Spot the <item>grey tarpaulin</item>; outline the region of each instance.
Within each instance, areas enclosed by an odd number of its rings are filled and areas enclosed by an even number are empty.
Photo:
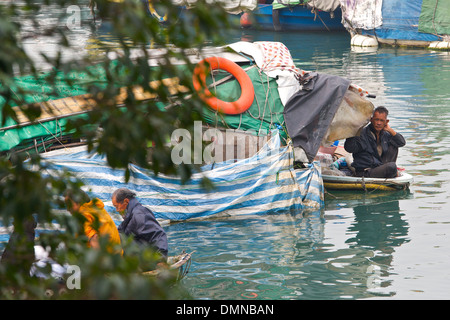
[[[292,140],[294,147],[300,147],[304,150],[309,161],[313,160],[319,148],[321,142],[351,82],[347,79],[332,75],[311,72],[306,74],[298,80],[303,87],[291,97],[286,104],[284,110],[284,117],[288,133]]]

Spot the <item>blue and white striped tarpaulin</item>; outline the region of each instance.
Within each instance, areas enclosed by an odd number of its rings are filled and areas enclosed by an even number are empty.
[[[182,184],[179,178],[160,174],[155,176],[152,172],[134,165],[130,165],[130,178],[127,184],[124,180],[124,170],[110,169],[104,157],[94,153],[89,154],[84,147],[64,149],[43,154],[43,161],[50,167],[47,171],[50,175],[55,170],[67,170],[86,184],[84,190],[92,197],[97,197],[105,203],[106,210],[111,213],[116,212],[111,201],[111,195],[118,188],[125,187],[135,192],[139,201],[153,211],[158,220],[183,220],[208,217],[215,215],[233,215],[278,213],[309,208],[320,208],[323,204],[323,184],[318,162],[305,169],[294,170],[292,146],[280,147],[280,138],[278,131],[274,131],[270,140],[252,157],[236,161],[229,161],[203,167],[201,172],[194,173],[188,183]],[[205,177],[211,180],[215,188],[209,192],[202,188],[201,181]]]

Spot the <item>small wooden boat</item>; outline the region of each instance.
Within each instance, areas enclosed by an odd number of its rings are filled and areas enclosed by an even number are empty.
[[[157,276],[165,270],[171,270],[178,269],[178,275],[177,280],[181,280],[186,276],[189,271],[191,263],[191,257],[194,252],[186,253],[183,249],[183,252],[176,256],[169,256],[168,258],[166,267],[158,268],[154,270],[148,271],[142,273],[143,275],[152,276]]]
[[[345,176],[323,175],[322,176],[325,188],[330,189],[353,190],[400,190],[409,188],[409,187],[413,180],[413,177],[409,174],[403,171],[399,171],[399,176],[395,178],[373,178],[365,177]]]

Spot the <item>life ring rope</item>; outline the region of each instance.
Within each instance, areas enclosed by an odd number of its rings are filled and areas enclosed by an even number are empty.
[[[253,103],[255,94],[253,84],[250,78],[242,68],[234,62],[225,58],[219,57],[208,57],[199,62],[196,66],[193,73],[193,84],[194,88],[198,93],[201,99],[207,103],[209,107],[222,113],[232,115],[238,115],[248,110]],[[218,69],[223,70],[232,74],[237,80],[241,88],[241,96],[236,101],[230,102],[224,101],[219,99],[212,94],[207,87],[206,82],[206,77],[211,71]]]

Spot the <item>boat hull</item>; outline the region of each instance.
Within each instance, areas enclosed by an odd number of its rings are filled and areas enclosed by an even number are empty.
[[[336,176],[324,175],[322,176],[325,189],[351,190],[382,190],[386,191],[393,190],[400,190],[409,188],[410,184],[412,183],[413,179],[411,175],[407,173],[403,173],[400,177],[388,179],[382,178],[353,177],[351,176]]]
[[[177,280],[181,280],[186,276],[189,271],[192,260],[191,257],[194,252],[190,253],[183,251],[180,255],[168,257],[168,264],[166,268],[160,268],[153,270],[144,272],[141,274],[148,276],[157,277],[164,273],[165,269],[174,270],[178,270],[178,275]]]
[[[290,31],[346,31],[341,22],[341,18],[342,16],[340,8],[336,9],[333,13],[333,17],[329,12],[317,11],[317,15],[311,11],[311,9],[304,5],[299,5],[292,7],[273,10],[272,5],[259,5],[257,9],[252,12],[254,22],[254,27],[261,30]]]

